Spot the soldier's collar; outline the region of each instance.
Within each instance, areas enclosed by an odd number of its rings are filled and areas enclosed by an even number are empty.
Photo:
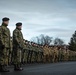
[[[4,23],[2,23],[2,26],[8,27],[6,26],[9,26]]]
[[[19,29],[17,26],[16,29],[20,30],[22,29]]]

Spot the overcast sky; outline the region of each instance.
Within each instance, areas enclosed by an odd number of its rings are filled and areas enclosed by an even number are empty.
[[[4,17],[8,17],[10,18],[10,22],[9,27],[11,31],[11,35],[12,33],[12,32],[15,28],[15,24],[18,22],[22,22],[23,24],[23,30],[22,30],[24,37],[26,40],[30,40],[31,38],[39,35],[42,34],[48,35],[55,38],[56,37],[58,37],[64,40],[66,44],[70,41],[70,39],[76,28],[76,0],[0,0],[0,25],[2,21],[1,19]]]

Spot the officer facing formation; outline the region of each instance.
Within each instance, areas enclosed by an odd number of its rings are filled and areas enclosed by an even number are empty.
[[[2,19],[2,24],[0,28],[0,71],[3,72],[8,72],[10,70],[7,69],[8,61],[9,54],[10,50],[10,31],[7,27],[9,23],[9,18],[6,18],[6,17]]]
[[[13,52],[14,56],[14,70],[19,70],[19,71],[23,70],[21,67],[21,63],[22,53],[24,46],[24,44],[23,35],[21,31],[22,27],[22,23],[18,22],[20,23],[16,23],[16,28],[13,32],[13,50],[14,54]]]

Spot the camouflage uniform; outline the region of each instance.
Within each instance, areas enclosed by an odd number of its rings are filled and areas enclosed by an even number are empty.
[[[44,63],[48,62],[48,54],[49,56],[48,52],[49,54],[48,50],[48,46],[44,46],[43,49],[44,61]]]
[[[67,47],[65,45],[64,48],[64,61],[68,61],[69,57],[69,51]]]
[[[49,62],[53,62],[53,51],[52,47],[49,46]]]
[[[9,65],[11,65],[13,61],[11,60],[13,60],[12,57],[12,47],[13,49],[12,40],[12,36],[10,39],[10,48],[9,59],[8,58],[9,62]]]
[[[23,48],[25,47],[23,37],[21,30],[22,29],[16,28],[13,32],[13,50],[14,54],[13,52],[14,56],[14,64],[16,68],[19,67],[20,67],[22,57],[22,53],[24,49]]]
[[[61,52],[61,61],[65,61],[64,60],[65,53],[63,47],[60,52]]]
[[[38,46],[38,61],[39,63],[43,61],[43,50],[41,46]]]
[[[28,59],[28,49],[29,51],[28,46],[28,42],[25,42],[25,46],[24,55],[23,62],[26,63],[27,63]]]
[[[59,48],[58,55],[58,61],[60,62],[62,59],[62,50],[63,49]]]
[[[35,63],[35,59],[36,61],[35,56],[35,52],[36,54],[35,48],[33,42],[32,44],[32,55],[31,62],[34,63]]]
[[[27,46],[28,50],[26,51],[28,51],[27,62],[27,63],[31,63],[32,62],[31,58],[32,60],[32,47],[30,41]]]
[[[9,54],[10,50],[9,52],[10,48],[10,32],[6,25],[4,24],[2,24],[0,28],[0,65],[8,65],[8,60]]]
[[[36,45],[37,44],[34,44],[34,48],[35,56],[35,63],[39,62],[38,61],[38,49]]]

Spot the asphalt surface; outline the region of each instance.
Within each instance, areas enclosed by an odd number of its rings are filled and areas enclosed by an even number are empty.
[[[15,71],[14,72],[13,67],[9,67],[10,71],[9,73],[0,73],[0,75],[76,75],[76,62],[63,62],[61,63],[57,63],[43,64],[30,64],[23,66],[24,70],[22,71]]]

